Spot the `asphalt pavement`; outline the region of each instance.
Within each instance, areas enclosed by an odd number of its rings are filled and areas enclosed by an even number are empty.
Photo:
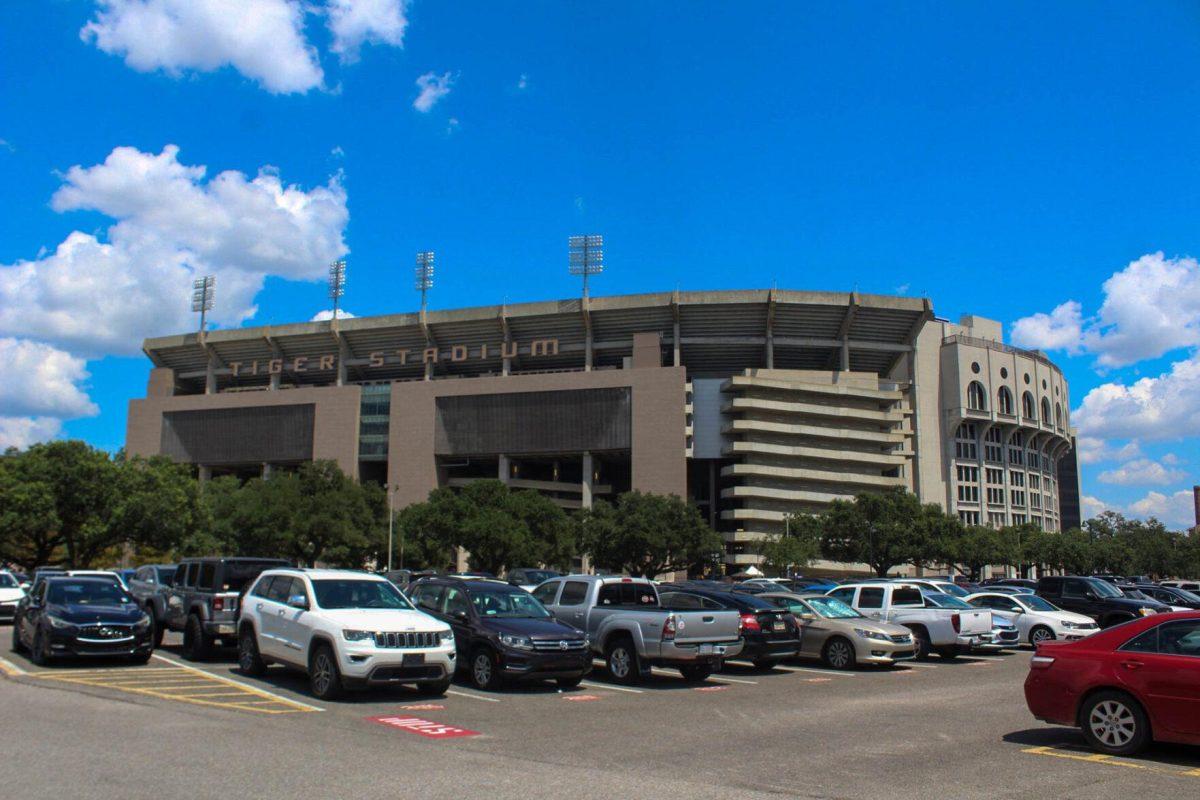
[[[1200,749],[1158,746],[1136,760],[1099,757],[1085,749],[1077,732],[1036,722],[1025,708],[1021,690],[1030,652],[839,674],[803,661],[767,674],[737,663],[699,687],[688,686],[669,670],[658,671],[645,687],[611,685],[601,667],[577,690],[562,692],[548,684],[483,694],[459,682],[442,698],[402,689],[365,692],[338,703],[317,702],[307,694],[304,678],[274,668],[261,680],[239,675],[231,655],[195,666],[182,662],[170,639],[145,668],[105,663],[40,669],[18,655],[0,651],[0,726],[9,734],[1,779],[7,797],[85,795],[91,798],[259,798],[409,796],[424,798],[748,798],[772,797],[851,798],[1084,798],[1159,795],[1196,796],[1200,791]]]

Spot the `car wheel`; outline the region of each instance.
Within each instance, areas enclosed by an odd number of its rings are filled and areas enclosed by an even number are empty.
[[[243,630],[239,638],[238,649],[238,664],[242,673],[249,676],[260,676],[264,674],[267,666],[261,657],[258,648],[255,634],[252,628],[248,625]]]
[[[696,664],[679,667],[681,674],[685,681],[692,683],[699,683],[708,679],[711,675],[713,670],[710,664]]]
[[[47,666],[52,659],[52,657],[47,639],[41,630],[35,632],[31,648],[31,661],[38,666]]]
[[[920,661],[928,661],[932,650],[931,642],[927,632],[922,629],[913,631],[915,647],[915,660]]]
[[[1112,755],[1131,755],[1143,749],[1150,740],[1149,722],[1143,709],[1132,697],[1122,692],[1112,691],[1102,691],[1089,698],[1082,707],[1080,714],[1080,722],[1083,734],[1090,746],[1100,752]]]
[[[492,690],[498,688],[500,681],[500,675],[494,654],[488,649],[479,649],[472,654],[471,663],[471,677],[473,685],[482,690]]]
[[[635,683],[640,673],[637,653],[631,640],[624,638],[618,638],[608,645],[605,658],[607,668],[612,678],[619,683]]]
[[[773,670],[778,665],[780,660],[774,659],[758,659],[753,661],[755,668],[762,671]]]
[[[556,681],[558,688],[564,690],[577,688],[582,680],[582,676],[579,676],[571,678],[558,678]]]
[[[957,646],[937,647],[936,652],[941,660],[952,661],[957,659],[960,653]]]
[[[161,648],[165,633],[165,625],[160,622],[155,615],[153,606],[151,605],[146,607],[145,611],[150,617],[152,628],[152,637],[153,647],[157,649]]]
[[[137,654],[129,657],[128,661],[132,664],[141,665],[148,663],[152,655],[151,651],[143,654]]]
[[[20,625],[19,621],[14,621],[12,628],[12,641],[11,650],[15,653],[22,653],[25,649],[20,637]]]
[[[856,654],[853,644],[845,638],[835,637],[829,640],[823,649],[822,655],[824,663],[831,668],[839,670],[849,670],[856,664]]]
[[[212,640],[204,631],[198,616],[190,615],[185,626],[183,639],[182,654],[187,661],[202,661],[208,657],[212,644]]]
[[[309,669],[310,688],[314,696],[323,700],[335,700],[341,696],[343,689],[340,672],[335,655],[328,645],[320,645],[313,654]]]
[[[1035,627],[1030,631],[1029,638],[1029,643],[1035,647],[1041,643],[1054,640],[1056,637],[1053,631],[1048,627],[1040,625]]]

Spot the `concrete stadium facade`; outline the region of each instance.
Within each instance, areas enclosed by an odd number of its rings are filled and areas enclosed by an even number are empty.
[[[490,477],[544,493],[569,510],[634,489],[689,498],[725,538],[727,565],[757,563],[757,542],[783,529],[788,512],[817,510],[862,491],[904,487],[976,524],[1032,522],[1052,531],[1078,516],[1078,479],[1073,460],[1066,381],[1045,355],[1003,345],[999,323],[972,316],[955,324],[936,318],[928,299],[824,292],[751,290],[667,293],[591,298],[214,331],[148,339],[143,349],[153,363],[146,397],[130,401],[126,446],[131,455],[163,454],[196,466],[201,478],[224,473],[257,474],[314,459],[335,459],[348,474],[387,485],[397,507],[424,499],[432,489]]]

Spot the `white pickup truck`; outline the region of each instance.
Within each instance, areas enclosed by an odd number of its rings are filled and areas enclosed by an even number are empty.
[[[901,625],[913,631],[917,649],[917,660],[926,660],[932,651],[945,659],[952,659],[961,653],[991,642],[992,622],[990,610],[970,611],[927,607],[919,587],[914,585],[880,581],[847,585],[831,590],[827,594],[848,604],[864,615],[882,621]]]

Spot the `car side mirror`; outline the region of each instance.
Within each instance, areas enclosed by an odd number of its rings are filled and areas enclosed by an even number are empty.
[[[26,592],[30,589],[31,585],[29,582],[24,582],[19,584],[19,588]]]
[[[797,615],[801,620],[811,621],[816,619],[816,615],[810,612],[805,612]]]
[[[308,610],[309,606],[308,600],[306,596],[302,594],[299,594],[288,597],[287,606],[301,610]]]
[[[1024,609],[1019,606],[1014,606],[1010,608],[1011,612],[1019,614],[1024,613]]]

